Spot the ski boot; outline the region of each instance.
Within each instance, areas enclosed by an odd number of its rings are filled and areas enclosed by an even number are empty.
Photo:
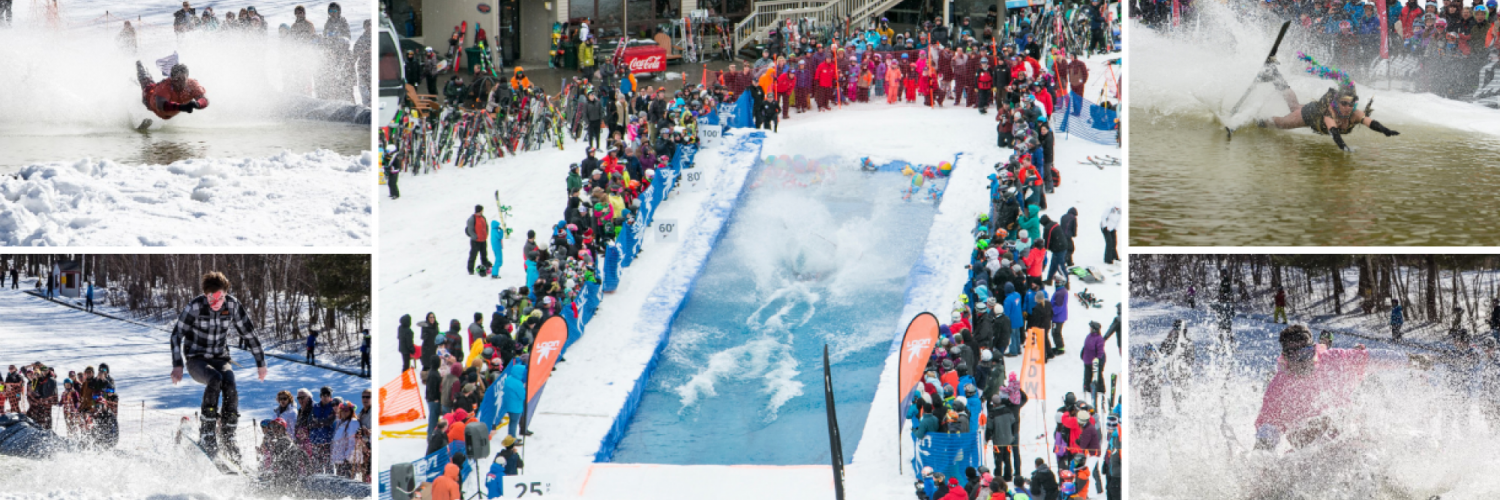
[[[1272,83],[1275,88],[1280,91],[1286,91],[1289,87],[1280,73],[1274,58],[1266,64],[1264,68],[1257,76],[1256,82],[1267,82]]]
[[[221,457],[239,467],[241,455],[235,439],[239,414],[231,412],[225,412],[219,422],[219,427],[218,432],[221,439],[219,445]]]
[[[216,408],[212,407],[204,407],[201,412],[200,435],[200,443],[206,454],[212,457],[218,455],[218,426],[219,416]]]
[[[149,73],[145,69],[141,62],[137,61],[136,65],[138,82],[143,91],[150,89],[155,83]]]

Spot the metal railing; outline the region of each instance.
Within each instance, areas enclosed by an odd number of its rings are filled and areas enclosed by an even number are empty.
[[[788,20],[811,19],[821,24],[829,24],[847,18],[859,21],[866,19],[872,14],[885,11],[899,3],[901,0],[771,0],[756,2],[751,13],[735,26],[735,47],[736,53],[754,41],[769,34],[769,29]]]

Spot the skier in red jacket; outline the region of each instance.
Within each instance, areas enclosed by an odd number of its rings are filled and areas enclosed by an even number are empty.
[[[203,87],[195,80],[188,77],[188,67],[182,64],[172,65],[169,79],[155,83],[150,75],[138,60],[137,65],[139,83],[142,89],[143,104],[161,119],[170,119],[181,112],[191,113],[196,109],[206,108],[208,104]],[[150,126],[149,118],[142,126]]]
[[[818,104],[819,111],[830,109],[830,101],[834,98],[835,92],[834,86],[837,82],[837,69],[831,58],[825,58],[818,66],[815,75],[817,87]]]

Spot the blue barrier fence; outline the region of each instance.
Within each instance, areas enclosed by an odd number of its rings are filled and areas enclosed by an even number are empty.
[[[1054,107],[1057,111],[1049,119],[1055,134],[1070,134],[1098,144],[1117,145],[1118,111],[1102,107],[1075,94],[1071,94],[1068,98],[1061,99],[1061,105]]]
[[[969,467],[977,468],[982,464],[983,442],[983,432],[979,424],[981,412],[975,412],[970,415],[970,426],[971,432],[950,434],[929,432],[920,440],[914,439],[914,453],[911,463],[920,478],[923,467],[932,467],[934,471],[959,480],[961,485],[966,485],[967,481],[965,469]]]

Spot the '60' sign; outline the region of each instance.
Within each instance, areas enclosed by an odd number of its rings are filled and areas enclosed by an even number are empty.
[[[656,236],[659,241],[676,241],[678,232],[680,228],[676,219],[660,219],[655,222],[654,227]]]

